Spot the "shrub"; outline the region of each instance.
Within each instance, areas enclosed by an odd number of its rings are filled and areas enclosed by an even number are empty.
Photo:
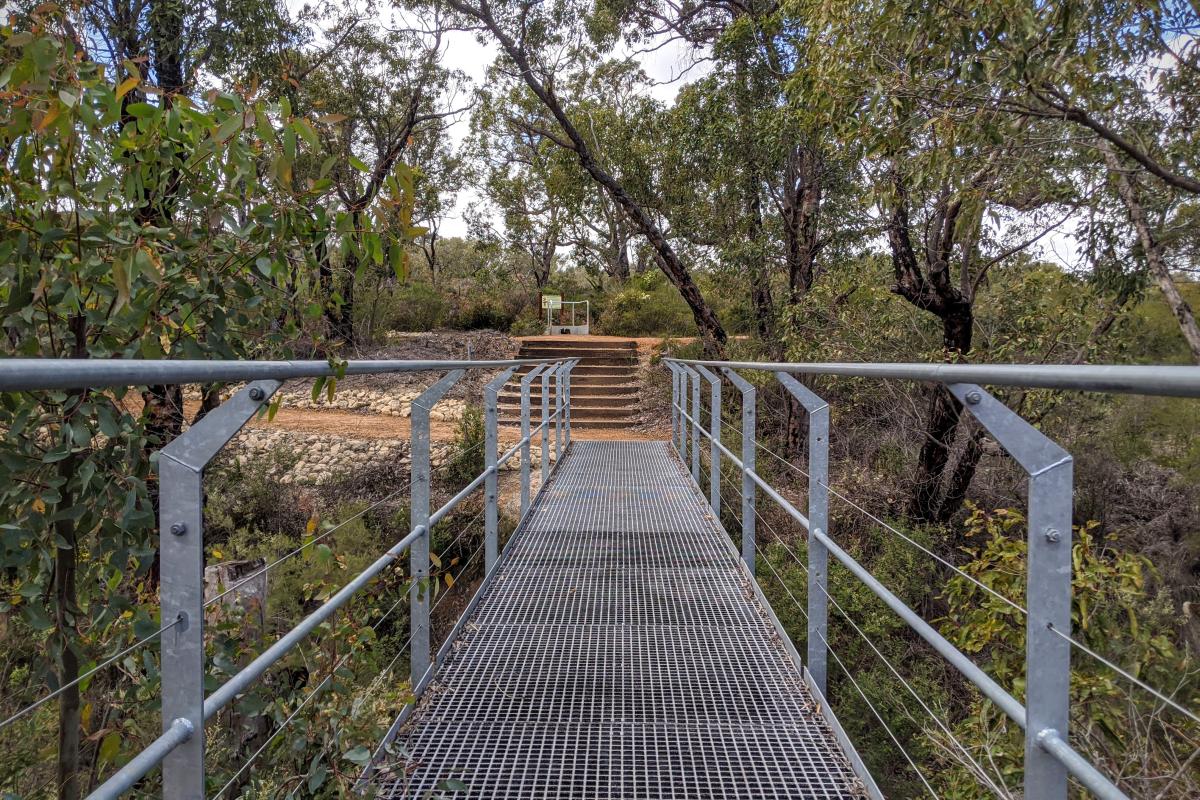
[[[374,329],[410,332],[428,331],[445,326],[450,304],[437,288],[427,282],[415,281],[387,289],[381,289],[378,298],[359,303],[364,312],[369,314],[374,304]]]
[[[443,470],[443,479],[452,487],[462,486],[474,479],[484,470],[485,464],[483,444],[485,436],[485,430],[482,410],[476,406],[467,406],[459,421],[450,456]]]
[[[690,311],[676,289],[659,272],[648,272],[630,278],[618,292],[609,298],[597,323],[597,332],[610,335],[637,336],[670,335],[695,335],[695,325]]]

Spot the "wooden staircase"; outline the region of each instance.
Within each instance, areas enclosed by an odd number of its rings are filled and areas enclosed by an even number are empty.
[[[639,422],[638,354],[636,342],[632,340],[580,337],[539,337],[522,341],[518,358],[581,359],[572,371],[571,394],[571,421],[573,429],[618,429],[627,428]],[[519,422],[520,385],[514,380],[500,394],[501,424],[515,425]],[[541,421],[541,379],[536,377],[530,387],[531,407],[531,424],[536,426]],[[550,399],[553,414],[556,386],[552,380]],[[530,367],[522,367],[518,372],[524,376]]]

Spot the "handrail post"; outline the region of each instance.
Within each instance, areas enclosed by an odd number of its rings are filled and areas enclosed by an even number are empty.
[[[719,517],[721,499],[720,490],[721,471],[719,442],[720,444],[722,416],[721,408],[722,402],[722,390],[720,377],[705,367],[697,364],[696,369],[710,384],[710,467],[709,482],[710,504],[714,514]]]
[[[979,386],[968,384],[952,384],[947,387],[1029,475],[1027,548],[1026,713],[1024,780],[1024,797],[1028,800],[1066,800],[1069,774],[1064,764],[1044,747],[1047,731],[1065,743],[1068,739],[1070,671],[1070,644],[1053,630],[1069,635],[1071,628],[1073,463],[1071,455]]]
[[[686,415],[688,391],[688,375],[683,365],[678,365],[680,386],[678,407],[680,420],[680,430],[678,451],[681,460],[686,467],[688,462],[689,444],[690,437],[689,428],[690,423]]]
[[[672,426],[672,443],[682,459],[681,439],[682,431],[681,425],[682,417],[679,410],[680,400],[680,383],[681,369],[675,364],[667,360],[666,365],[670,371],[672,378],[671,416]]]
[[[485,575],[491,572],[499,556],[498,537],[499,514],[498,507],[498,395],[503,386],[508,382],[515,371],[517,367],[510,367],[504,370],[485,386],[485,470],[487,474],[485,481]],[[527,387],[523,382],[522,389],[523,394],[527,394]],[[523,399],[523,412],[527,412],[526,404]],[[527,415],[524,422],[527,428]]]
[[[520,404],[520,427],[522,443],[521,456],[521,495],[520,518],[524,519],[530,503],[530,470],[531,448],[530,399],[530,387],[533,380],[545,369],[546,365],[536,365],[521,379],[520,386],[521,395]]]
[[[691,410],[690,414],[692,418],[690,450],[692,475],[695,482],[699,485],[700,477],[701,398],[700,385],[700,375],[693,367],[684,365],[684,369],[691,378]]]
[[[785,389],[797,399],[806,410],[809,421],[808,444],[808,517],[810,530],[828,534],[829,407],[826,402],[786,372],[776,372],[776,376]],[[818,536],[808,536],[807,635],[807,669],[815,687],[824,696],[826,691],[828,648],[828,550]]]
[[[567,363],[565,373],[565,385],[566,395],[564,404],[565,414],[565,445],[569,448],[571,441],[571,395],[572,389],[571,385],[573,372],[574,367],[579,363],[579,359],[572,359]]]
[[[556,362],[543,371],[541,377],[541,419],[542,423],[541,432],[541,452],[540,456],[541,468],[541,485],[544,486],[548,480],[550,472],[549,444],[550,438],[550,403],[551,377],[561,362]]]
[[[755,471],[756,444],[756,390],[754,386],[731,368],[722,367],[722,371],[742,394],[742,488],[741,492],[742,506],[742,557],[752,575],[755,571],[755,550],[756,528],[755,521],[756,485],[748,473]]]
[[[430,550],[431,532],[429,528],[431,481],[430,448],[430,411],[464,374],[464,370],[458,369],[449,372],[411,402],[410,454],[410,521],[413,529],[423,528],[423,532],[410,546],[410,674],[412,687],[416,688],[430,667],[431,652],[430,637],[430,588],[427,584],[430,572]]]
[[[555,460],[557,465],[561,457],[563,444],[564,386],[564,372],[566,368],[565,362],[555,370],[555,406],[556,410],[555,425]]]
[[[180,720],[186,720],[193,732],[165,756],[163,763],[163,795],[166,800],[202,800],[205,796],[204,676],[205,672],[204,629],[203,469],[282,384],[280,380],[253,381],[162,449],[159,455],[160,512],[159,531],[161,577],[160,582],[161,620],[180,620],[161,636],[162,728],[165,734]]]

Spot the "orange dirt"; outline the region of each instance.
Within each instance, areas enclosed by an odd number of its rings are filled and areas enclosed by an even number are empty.
[[[350,439],[408,439],[411,432],[410,418],[365,413],[331,410],[300,409],[283,407],[277,413],[274,420],[269,423],[265,418],[252,420],[249,425],[253,427],[273,428],[306,433],[339,435]],[[578,440],[612,440],[629,439],[646,440],[667,439],[670,435],[667,431],[593,430],[573,426],[572,438]],[[431,421],[431,438],[436,441],[449,441],[455,438],[457,422]],[[519,440],[519,429],[511,426],[501,426],[499,433],[500,442],[512,445]]]
[[[697,337],[629,337],[594,335],[539,335],[537,336],[513,337],[517,342],[532,341],[587,342],[592,341],[633,341],[637,343],[637,347],[640,355],[647,356],[666,341],[685,344],[695,341]]]

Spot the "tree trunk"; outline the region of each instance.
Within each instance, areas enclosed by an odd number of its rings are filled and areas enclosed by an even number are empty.
[[[56,536],[62,540],[56,550],[54,577],[55,600],[57,605],[55,627],[62,649],[59,685],[65,685],[77,679],[79,674],[79,659],[75,648],[76,632],[73,620],[78,612],[76,590],[77,536],[73,521],[61,520],[53,525]],[[81,698],[79,685],[75,684],[59,695],[59,733],[57,771],[58,796],[60,800],[78,800],[80,793]],[[78,468],[77,457],[71,456],[61,462],[60,478],[69,482]],[[60,506],[66,508],[75,504],[74,499],[65,494]]]
[[[788,185],[785,191],[784,228],[785,248],[788,271],[789,298],[792,303],[797,303],[811,290],[815,277],[815,260],[817,252],[817,225],[822,197],[817,157],[801,147],[792,158],[796,165],[789,170]]]
[[[1122,167],[1114,151],[1107,141],[1098,140],[1097,145],[1104,154],[1107,165],[1116,180],[1119,194],[1135,229],[1149,268],[1179,326],[1195,362],[1200,365],[1200,331],[1191,308],[1180,292],[1163,257],[1162,249],[1151,228],[1136,186]]]
[[[935,522],[940,518],[941,492],[942,481],[956,433],[961,412],[961,404],[941,383],[932,389],[923,443],[918,459],[918,469],[908,514],[915,520],[922,523]]]

